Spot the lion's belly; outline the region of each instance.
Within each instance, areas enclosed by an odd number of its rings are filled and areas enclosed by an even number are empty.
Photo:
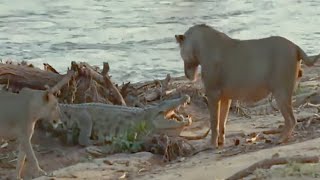
[[[270,92],[271,87],[270,86],[270,79],[272,79],[272,75],[268,73],[271,72],[269,67],[266,62],[261,59],[258,61],[261,63],[255,64],[258,62],[252,61],[247,62],[245,67],[243,64],[236,67],[231,65],[227,68],[225,68],[229,70],[223,70],[220,87],[222,91],[222,95],[232,99],[246,101],[257,101],[262,99],[267,96]],[[257,66],[261,68],[253,68]],[[247,65],[251,63],[251,66]]]
[[[268,87],[266,86],[257,86],[253,87],[246,87],[228,88],[223,88],[222,92],[222,96],[228,98],[235,100],[238,100],[246,102],[255,102],[260,100],[266,97],[271,93]]]

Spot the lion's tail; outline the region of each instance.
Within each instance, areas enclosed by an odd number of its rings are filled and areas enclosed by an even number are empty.
[[[313,66],[311,65],[315,64],[315,62],[319,60],[320,56],[320,54],[316,56],[312,56],[308,57],[304,51],[298,46],[296,46],[297,48],[298,61],[301,60],[308,66]]]

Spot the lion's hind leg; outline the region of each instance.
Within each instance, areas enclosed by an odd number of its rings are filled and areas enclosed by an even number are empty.
[[[294,116],[292,105],[292,99],[290,95],[290,93],[275,93],[274,96],[281,113],[283,115],[284,119],[284,126],[282,130],[282,132],[280,136],[279,143],[282,143],[288,141],[288,140],[291,136],[294,129],[297,123],[297,122]]]

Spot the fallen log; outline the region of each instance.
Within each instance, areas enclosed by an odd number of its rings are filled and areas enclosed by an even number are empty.
[[[274,157],[269,159],[265,159],[253,164],[247,168],[242,170],[227,178],[225,179],[228,180],[236,180],[241,179],[251,174],[257,169],[264,168],[262,169],[267,169],[273,166],[273,165],[277,165],[286,164],[290,162],[305,163],[318,163],[319,161],[319,157],[317,156],[312,156],[304,157],[297,156],[293,157],[281,157],[283,158],[278,157]]]
[[[5,64],[0,64],[0,84],[2,84],[6,85],[10,88],[15,88],[19,90],[24,87],[32,88],[33,89],[44,90],[46,89],[45,85],[47,85],[51,87],[55,85],[60,81],[63,79],[64,75],[62,75],[48,71],[44,71],[38,68],[34,68],[26,66],[21,65]]]

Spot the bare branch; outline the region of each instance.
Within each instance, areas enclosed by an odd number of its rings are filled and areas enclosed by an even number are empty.
[[[76,75],[75,74],[75,71],[71,70],[70,69],[64,77],[63,77],[61,81],[60,81],[49,90],[54,93],[58,92],[64,85],[65,85],[71,80],[72,76]]]
[[[227,180],[236,180],[241,179],[253,173],[256,169],[260,168],[267,169],[273,166],[273,165],[277,165],[286,164],[290,162],[305,163],[317,163],[319,162],[319,158],[318,156],[302,157],[297,156],[293,157],[281,157],[283,158],[276,157],[268,159],[265,159],[256,163],[255,163],[247,168],[244,169],[238,172],[226,179]]]

